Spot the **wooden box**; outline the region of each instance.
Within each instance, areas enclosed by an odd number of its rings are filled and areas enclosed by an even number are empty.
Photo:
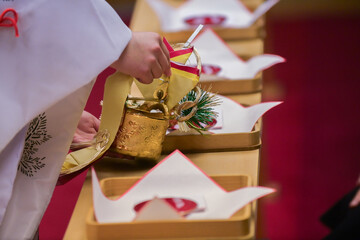
[[[262,93],[260,92],[254,92],[256,93],[238,94],[230,94],[225,96],[243,105],[253,105],[258,104],[262,102]]]
[[[90,240],[102,239],[100,240],[115,239],[230,239],[247,238],[250,232],[251,209],[251,205],[249,204],[237,212],[231,218],[224,220],[192,220],[160,221],[132,222],[124,223],[108,223],[102,224],[97,222],[95,218],[93,209],[91,207],[86,220],[86,225],[87,239]],[[104,193],[107,197],[114,198],[118,197],[128,190],[134,183],[140,179],[139,177],[127,177],[123,178],[110,178],[102,180],[101,185]],[[216,176],[211,176],[218,184],[228,191],[234,190],[251,185],[251,180],[249,176],[245,175],[218,175]]]
[[[150,31],[157,32],[163,36],[171,43],[178,43],[185,42],[189,38],[193,31],[194,30],[189,30],[177,32],[162,32],[159,20],[156,14],[146,1],[147,0],[137,0],[135,7],[130,25],[130,28],[134,31]],[[237,40],[244,39],[265,38],[264,22],[265,23],[264,17],[260,17],[254,24],[248,28],[237,29],[231,28],[213,28],[218,35],[225,40]],[[243,3],[251,10],[255,9],[264,1],[259,0],[257,1],[244,1]],[[167,3],[175,7],[179,6],[185,1],[173,0],[167,0]]]
[[[185,153],[208,152],[230,151],[247,150],[251,150],[260,148],[261,144],[260,131],[260,123],[257,123],[252,131],[247,133],[236,133],[218,134],[196,135],[166,135],[163,145],[163,153],[167,154],[177,149]]]
[[[213,79],[215,78],[209,79],[205,79],[208,77],[205,75],[201,75],[200,82],[201,87],[204,89],[208,89],[210,88],[212,92],[223,95],[240,94],[242,94],[257,93],[262,91],[262,82],[261,73],[259,73],[255,78],[251,79],[232,80],[226,79]]]
[[[240,57],[244,60],[248,60],[252,57],[263,54],[264,52],[264,43],[263,39],[259,38],[255,38],[257,39],[240,40],[226,41],[226,42],[233,51]]]

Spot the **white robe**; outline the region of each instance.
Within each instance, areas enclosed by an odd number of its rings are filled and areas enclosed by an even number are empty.
[[[0,15],[6,8],[14,8],[19,15],[18,25],[20,37],[16,38],[14,28],[8,27],[0,27],[0,107],[1,111],[0,126],[0,239],[32,239],[50,199],[77,124],[96,76],[119,57],[131,37],[131,32],[124,24],[113,9],[103,0],[16,0],[12,1],[0,1]],[[11,13],[6,16],[12,17]]]

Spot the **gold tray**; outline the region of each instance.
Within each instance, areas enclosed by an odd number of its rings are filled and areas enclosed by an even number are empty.
[[[103,240],[112,239],[219,239],[245,237],[249,235],[250,231],[250,227],[251,205],[249,204],[237,212],[231,218],[224,220],[192,220],[160,221],[132,222],[124,223],[98,223],[95,218],[93,208],[90,209],[86,221],[87,240],[95,240],[99,239]],[[127,177],[123,178],[109,178],[101,180],[101,186],[105,195],[110,198],[115,198],[121,195],[140,179],[140,177]],[[226,190],[230,191],[251,185],[251,180],[249,176],[245,175],[218,175],[216,176],[211,176],[216,182]]]

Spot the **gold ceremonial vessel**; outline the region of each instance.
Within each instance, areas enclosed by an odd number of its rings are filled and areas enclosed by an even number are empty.
[[[177,115],[176,113],[171,114],[166,105],[167,91],[169,80],[166,79],[158,86],[153,95],[154,99],[128,98],[122,124],[118,131],[115,139],[109,150],[111,152],[116,156],[118,154],[147,159],[151,159],[155,160],[159,159],[162,151],[162,146],[169,124],[169,119]],[[197,51],[194,49],[193,51],[195,55],[197,63],[197,68],[201,70],[201,65],[200,58]],[[175,50],[181,48],[185,45],[181,43],[173,46]],[[185,109],[178,106],[173,109]]]
[[[154,104],[152,109],[142,110],[144,109],[133,109],[128,107],[126,108],[123,122],[118,131],[115,139],[109,151],[134,157],[150,159],[157,159],[161,156],[162,146],[169,123],[169,114],[165,109],[166,105]],[[156,112],[151,112],[155,107],[158,108]]]

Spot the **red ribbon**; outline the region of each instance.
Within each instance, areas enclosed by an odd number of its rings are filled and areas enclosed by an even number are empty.
[[[9,8],[5,10],[4,10],[0,16],[0,27],[14,27],[15,31],[15,36],[18,37],[19,37],[18,27],[17,25],[18,17],[17,13],[14,9],[10,8]],[[13,13],[14,17],[12,18],[8,16],[4,16],[8,13]]]
[[[167,48],[169,52],[171,58],[188,53],[189,53],[193,52],[193,47],[190,48],[177,50],[175,51],[169,43],[165,38],[163,38],[163,42]],[[172,68],[174,68],[191,73],[199,76],[200,73],[199,70],[195,65],[195,67],[191,66],[187,66],[171,61],[170,63]]]

